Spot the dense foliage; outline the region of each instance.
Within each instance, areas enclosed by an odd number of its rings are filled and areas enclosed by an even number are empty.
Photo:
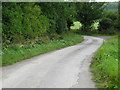
[[[82,23],[83,27],[83,32],[89,32],[91,24],[95,22],[95,20],[99,20],[102,16],[102,15],[104,8],[103,7],[104,3],[100,3],[94,2],[92,3],[84,2],[82,3],[78,3],[76,4],[77,8],[77,19]]]
[[[115,12],[108,11],[104,12],[104,15],[103,15],[101,20],[100,21],[99,29],[98,29],[100,33],[104,34],[103,33],[109,34],[113,34],[117,32],[119,28],[118,19],[118,12]]]
[[[45,34],[47,31],[50,25],[49,22],[48,18],[44,15],[43,15],[40,7],[36,5],[34,4],[36,3],[3,3],[3,13],[2,11],[3,15],[3,43],[8,44],[12,43],[10,42],[18,43],[22,43],[26,40],[31,39],[36,39],[34,38],[39,37]]]
[[[92,2],[73,3],[69,2],[64,3],[60,2],[54,3],[56,2],[34,2],[36,3],[30,2],[7,2],[9,3],[4,2],[2,6],[3,11],[2,13],[3,17],[2,15],[3,23],[2,21],[3,31],[3,41],[4,47],[9,47],[9,45],[14,44],[39,43],[37,42],[41,43],[47,41],[47,40],[60,39],[62,38],[62,33],[67,33],[71,31],[70,28],[73,24],[75,21],[80,21],[82,27],[82,31],[79,30],[80,33],[85,32],[85,33],[89,32],[92,33],[91,30],[91,25],[97,21],[100,22],[99,31],[99,33],[105,33],[111,31],[109,32],[113,33],[115,32],[111,32],[113,28],[118,29],[118,25],[119,26],[117,21],[118,13],[110,13],[106,12],[106,14],[103,14],[104,8],[104,3]],[[114,25],[112,28],[111,25]]]
[[[46,35],[49,36],[50,36],[51,40],[57,34],[61,34],[67,32],[70,28],[70,27],[73,22],[75,14],[75,8],[72,7],[75,7],[74,4],[70,3],[19,3],[13,2],[11,3],[3,3],[3,13],[3,43],[6,45],[13,43],[23,43],[28,40],[39,38]]]

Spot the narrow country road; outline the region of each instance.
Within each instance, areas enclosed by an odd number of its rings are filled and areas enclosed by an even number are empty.
[[[92,74],[89,69],[89,66],[91,62],[91,59],[94,53],[102,44],[104,40],[104,39],[97,37],[88,36],[84,36],[84,40],[85,39],[82,43],[72,46],[68,47],[58,50],[45,54],[38,56],[32,58],[27,60],[22,61],[10,66],[4,67],[2,69],[3,84],[3,88],[93,88],[95,87],[95,83],[91,80],[92,76]]]

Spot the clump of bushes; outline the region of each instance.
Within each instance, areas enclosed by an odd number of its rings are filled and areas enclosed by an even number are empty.
[[[50,25],[49,20],[46,16],[42,14],[41,8],[37,5],[34,4],[36,3],[17,3],[13,2],[11,3],[3,3],[3,15],[2,19],[3,17],[3,23],[2,21],[3,27],[3,33],[2,31],[3,35],[2,34],[3,38],[3,43],[6,47],[7,44],[7,46],[11,44],[12,43],[23,43],[32,39],[35,39],[36,37],[40,37],[45,34],[46,34],[47,30],[48,30]]]

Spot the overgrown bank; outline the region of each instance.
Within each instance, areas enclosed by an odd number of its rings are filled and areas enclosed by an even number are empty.
[[[96,83],[97,87],[104,88],[118,88],[118,37],[116,36],[113,37],[108,40],[108,42],[104,43],[99,50],[98,50],[93,59],[93,61],[91,65],[91,70],[94,74],[94,78],[93,79],[97,84]]]
[[[69,46],[74,45],[83,41],[83,37],[81,37],[81,35],[70,33],[71,34],[63,35],[62,39],[63,37],[63,39],[54,40],[46,42],[46,43],[41,44],[37,44],[31,45],[33,44],[23,45],[15,45],[9,48],[3,50],[2,66],[4,66],[16,63],[17,62],[24,60],[28,58],[30,58],[34,56],[49,52],[55,50]]]

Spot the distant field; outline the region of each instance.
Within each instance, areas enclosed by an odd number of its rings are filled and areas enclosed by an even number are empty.
[[[81,28],[82,26],[82,24],[78,21],[77,21],[73,23],[75,25],[70,27],[72,30],[77,30]],[[93,29],[98,29],[99,22],[98,21],[96,22],[91,25]]]
[[[77,21],[73,23],[75,25],[70,27],[70,28],[74,30],[74,29],[78,29],[82,27],[81,23],[78,21]]]

